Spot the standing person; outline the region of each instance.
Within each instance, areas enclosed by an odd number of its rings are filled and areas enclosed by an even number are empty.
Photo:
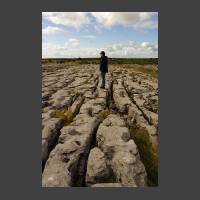
[[[105,57],[105,52],[103,51],[100,52],[101,57],[100,60],[100,69],[101,75],[102,83],[100,88],[104,88],[105,90],[105,76],[108,71],[108,59],[106,55]]]

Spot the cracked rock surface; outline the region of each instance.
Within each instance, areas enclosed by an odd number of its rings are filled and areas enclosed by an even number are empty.
[[[109,72],[106,76],[106,89],[100,89],[101,80],[99,76],[98,65],[91,64],[85,65],[75,65],[51,63],[42,65],[42,140],[41,144],[42,174],[42,187],[144,187],[148,186],[147,182],[148,176],[146,167],[142,160],[143,156],[134,139],[134,133],[139,129],[144,128],[149,137],[153,147],[157,150],[158,146],[158,81],[147,74],[138,71],[134,71],[134,67],[123,65],[109,65]]]

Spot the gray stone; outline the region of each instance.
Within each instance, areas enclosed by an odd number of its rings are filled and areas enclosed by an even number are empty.
[[[91,113],[92,117],[94,115],[98,115],[101,110],[106,108],[106,100],[102,98],[98,98],[90,100],[83,104],[80,110],[80,114],[85,114],[89,112],[91,109]]]
[[[144,166],[137,156],[133,155],[129,150],[129,152],[125,150],[126,151],[120,150],[122,151],[116,151],[112,160],[112,168],[114,173],[115,173],[117,180],[121,182],[122,184],[131,186],[132,185],[133,187],[137,185],[139,187],[145,187],[146,185],[146,172]]]
[[[109,167],[107,164],[107,162],[104,154],[99,148],[95,147],[96,148],[91,149],[88,160],[87,169],[86,177],[86,181],[87,185],[99,182],[102,182],[105,178],[109,177],[110,174]]]
[[[78,173],[80,177],[83,177],[83,172],[86,161],[87,156],[89,153],[90,146],[92,141],[93,134],[99,123],[99,121],[94,117],[88,118],[88,122],[79,126],[67,126],[61,129],[61,134],[59,138],[59,144],[55,148],[50,154],[49,158],[46,163],[43,174],[42,181],[44,187],[54,186],[61,187],[70,187],[74,185],[74,178]]]
[[[119,116],[112,114],[111,114],[103,121],[102,125],[109,126],[116,126],[125,127],[125,123]]]
[[[61,127],[61,120],[57,118],[52,118],[47,121],[46,122],[42,131],[42,156],[41,154],[43,163],[46,162],[49,153],[49,149],[55,141],[58,136],[60,127]]]
[[[83,97],[79,96],[75,101],[70,108],[73,115],[74,116],[77,114],[84,100]]]
[[[106,90],[100,89],[101,80],[99,76],[99,66],[88,64],[80,65],[51,63],[42,65],[42,158],[44,170],[42,176],[42,187],[68,187],[81,186],[85,177],[86,186],[93,187],[146,187],[146,169],[141,161],[137,146],[130,135],[128,127],[134,128],[145,128],[149,135],[152,143],[154,147],[158,148],[158,80],[144,73],[133,71],[141,66],[130,67],[129,65],[109,65],[109,72],[106,77]],[[51,111],[64,108],[70,108],[74,119],[69,125],[63,127],[60,119],[52,118]],[[102,122],[99,113],[108,107],[111,114]],[[112,93],[113,99],[108,99],[108,95]],[[94,144],[96,142],[96,147],[91,148]],[[53,144],[56,144],[52,151]],[[147,64],[147,68],[152,67]],[[96,141],[94,138],[96,134]]]
[[[108,127],[106,126],[100,125],[99,130],[98,128],[97,137],[96,135],[98,145],[103,151],[106,154],[110,154],[109,157],[112,156],[112,151],[117,148],[117,146],[121,145],[123,142],[127,142],[130,138],[130,134],[127,128],[125,127],[112,126]]]
[[[69,171],[68,170],[68,166],[60,159],[60,155],[56,153],[54,157],[51,156],[47,162],[42,177],[42,187],[70,187],[71,185],[71,176]],[[55,152],[56,152],[59,146],[58,145],[54,151]]]
[[[132,103],[125,90],[123,86],[118,84],[113,84],[113,98],[115,102],[117,109],[118,107],[119,112],[123,113],[127,113],[128,111],[128,109]]]
[[[106,157],[109,161],[110,165],[116,179],[116,181],[121,183],[124,185],[131,187],[146,187],[146,172],[144,166],[140,160],[140,156],[136,145],[132,139],[130,139],[130,135],[129,130],[125,127],[121,127],[116,125],[112,126],[112,123],[109,123],[110,126],[104,126],[104,121],[99,127],[96,138],[97,138],[97,142],[98,146],[104,153]],[[109,121],[111,119],[116,118],[120,121],[124,121],[117,116],[115,117],[112,115],[105,120]],[[118,124],[124,124],[122,122]],[[107,121],[105,124],[108,124]]]

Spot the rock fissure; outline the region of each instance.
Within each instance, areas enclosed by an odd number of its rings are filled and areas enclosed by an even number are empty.
[[[64,64],[56,65],[52,64],[43,68],[42,97],[43,102],[42,111],[42,172],[42,187],[147,187],[148,181],[155,182],[156,177],[154,171],[148,171],[152,165],[155,170],[156,166],[146,162],[144,155],[152,156],[153,163],[154,161],[151,146],[148,146],[152,141],[157,145],[157,112],[157,92],[157,85],[153,82],[145,79],[142,73],[138,74],[134,74],[134,80],[131,76],[131,68],[111,66],[106,79],[106,89],[100,89],[101,81],[99,77],[98,68],[92,65],[84,66],[68,66]],[[142,142],[146,142],[148,147],[148,152],[142,149]],[[144,140],[148,136],[150,140]],[[144,138],[139,137],[144,135]]]
[[[132,97],[130,93],[126,88],[124,85],[123,83],[123,85],[125,90],[129,98],[137,107],[141,112],[144,118],[148,123],[150,125],[152,125],[150,121],[149,120],[149,119],[144,112],[136,102],[133,97]]]
[[[68,112],[65,116],[65,113],[61,111],[58,112],[60,112],[58,116],[54,116],[55,114],[53,116],[57,118],[50,118],[57,120],[55,123],[56,124],[50,124],[50,125],[47,123],[45,128],[43,130],[43,135],[47,135],[45,139],[45,137],[42,137],[43,141],[42,139],[42,172],[43,172],[45,165],[50,153],[55,147],[58,143],[59,136],[61,135],[61,131],[60,130],[65,126],[70,124],[73,117],[74,118],[79,112],[80,108],[84,101],[84,98],[81,97],[79,100],[78,97],[77,97],[73,103],[70,108],[71,108],[70,113]],[[67,125],[66,122],[66,117],[67,119]],[[54,125],[53,127],[51,126]],[[76,101],[77,99],[77,103]],[[52,114],[52,112],[50,113]]]

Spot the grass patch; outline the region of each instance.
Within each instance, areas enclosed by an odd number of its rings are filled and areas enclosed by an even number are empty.
[[[139,69],[140,72],[145,73],[149,75],[154,78],[158,78],[158,71],[150,68],[146,68],[146,69],[142,67]]]
[[[146,129],[144,128],[138,128],[131,131],[131,136],[135,142],[138,148],[140,154],[141,160],[143,163],[146,169],[147,175],[148,180],[147,183],[149,186],[157,186],[158,184],[158,157],[157,153],[153,147],[151,142],[150,137]]]
[[[67,109],[60,110],[56,110],[51,113],[50,116],[54,118],[59,118],[63,121],[64,125],[65,126],[70,124],[73,120],[73,114],[70,108],[65,108]]]
[[[124,68],[132,69],[133,70],[130,74],[130,77],[131,75],[134,79],[135,78],[135,74],[136,75],[139,73],[143,73],[153,78],[158,78],[158,69],[157,65],[144,65],[134,64],[130,65],[130,64],[128,65],[124,65]]]
[[[150,76],[154,78],[158,78],[158,69],[152,66],[135,66],[134,69],[135,70],[139,72],[141,72]]]
[[[103,109],[105,110],[101,110],[99,114],[100,118],[102,121],[107,118],[107,117],[110,113],[108,109]]]

